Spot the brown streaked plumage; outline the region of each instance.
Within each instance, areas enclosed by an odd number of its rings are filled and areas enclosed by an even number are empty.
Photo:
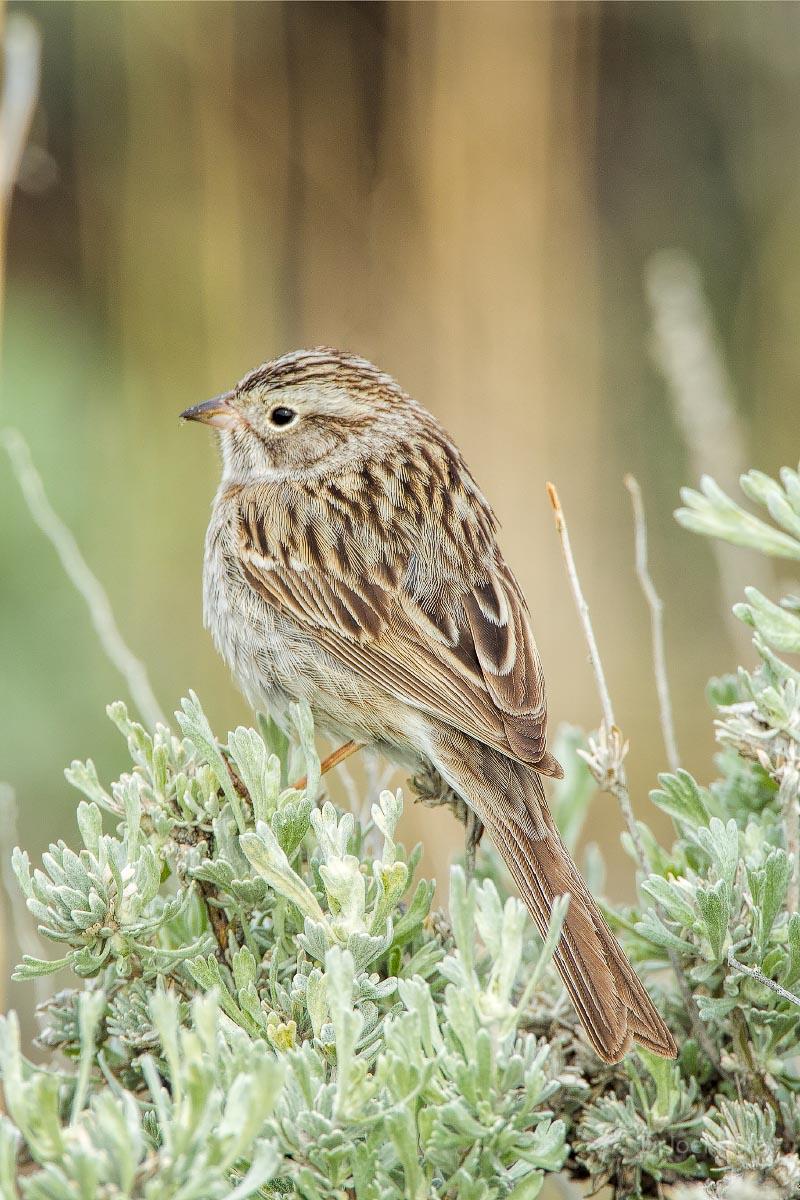
[[[428,760],[488,827],[540,932],[546,930],[554,897],[569,891],[572,897],[555,961],[597,1054],[609,1061],[619,1060],[634,1040],[665,1056],[675,1056],[675,1042],[613,936],[564,847],[546,804],[540,775],[561,776],[561,768],[546,748],[545,682],[524,598],[498,547],[496,520],[460,453],[435,419],[370,362],[332,350],[318,349],[286,355],[251,372],[232,391],[182,414],[219,429],[224,472],[207,534],[204,574],[205,619],[216,644],[252,705],[276,711],[301,698],[308,701],[320,726],[345,740],[371,743],[407,766]]]

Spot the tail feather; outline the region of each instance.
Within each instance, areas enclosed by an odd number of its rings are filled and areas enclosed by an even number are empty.
[[[546,934],[554,899],[569,892],[571,899],[554,960],[595,1051],[607,1062],[619,1061],[635,1041],[663,1057],[676,1057],[676,1043],[616,939],[564,846],[547,807],[540,778],[534,770],[497,754],[504,784],[502,798],[484,755],[481,770],[464,779],[462,758],[460,779],[451,783],[475,807],[503,857],[541,934]],[[453,776],[451,759],[446,775]]]

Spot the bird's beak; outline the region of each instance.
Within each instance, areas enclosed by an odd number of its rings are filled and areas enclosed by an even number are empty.
[[[226,392],[189,408],[180,414],[181,419],[200,422],[221,429],[229,429],[241,424],[241,418],[231,403],[234,397],[234,392]]]

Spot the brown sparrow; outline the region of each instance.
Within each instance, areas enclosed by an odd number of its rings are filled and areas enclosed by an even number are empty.
[[[336,737],[373,745],[394,760],[415,768],[428,761],[487,826],[540,932],[546,931],[554,897],[572,894],[555,961],[596,1052],[609,1063],[620,1059],[634,1040],[665,1057],[676,1056],[676,1043],[608,927],[562,842],[545,801],[540,775],[561,776],[561,768],[546,748],[545,684],[524,598],[496,543],[497,521],[458,450],[434,417],[401,390],[392,378],[361,358],[322,348],[289,354],[249,372],[233,389],[181,414],[218,430],[224,470],[205,541],[204,622],[252,706],[278,712],[292,701],[307,700],[320,727]]]

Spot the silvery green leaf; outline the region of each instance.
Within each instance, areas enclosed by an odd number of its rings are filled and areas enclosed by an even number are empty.
[[[316,898],[308,887],[291,867],[271,828],[265,822],[259,822],[254,833],[244,834],[240,840],[241,847],[254,869],[277,891],[297,906],[304,915],[315,921],[327,924],[325,916]]]
[[[726,495],[710,477],[704,475],[701,481],[701,493],[685,488],[680,491],[685,507],[678,509],[674,515],[679,523],[691,531],[721,538],[739,545],[747,546],[778,557],[800,559],[800,541],[779,531],[740,507]]]
[[[98,923],[94,913],[90,911],[74,908],[70,914],[72,922],[76,925],[79,930],[85,930]]]
[[[212,820],[213,842],[216,851],[215,856],[218,860],[223,860],[230,865],[236,877],[247,877],[250,873],[250,864],[242,849],[238,827],[231,813],[229,806],[225,804],[219,814]]]
[[[99,840],[102,833],[102,816],[97,804],[80,801],[77,810],[77,821],[80,833],[85,846],[96,855],[99,849]]]
[[[309,956],[319,962],[323,962],[328,950],[334,941],[331,929],[326,922],[319,922],[307,917],[304,922],[304,932],[297,935],[297,941]]]
[[[385,1119],[386,1131],[393,1145],[403,1172],[403,1195],[410,1200],[425,1200],[430,1194],[419,1160],[416,1129],[411,1111],[405,1108],[399,1107],[390,1111]]]
[[[789,533],[796,537],[800,537],[800,515],[794,510],[787,494],[777,482],[763,472],[752,470],[740,477],[740,486],[748,498],[767,507],[771,517]]]
[[[353,1006],[353,997],[355,966],[350,952],[333,946],[325,956],[325,973],[327,981],[327,1001],[335,1034],[337,1071],[336,1088],[336,1112],[340,1117],[344,1115],[350,1099],[351,1088],[355,1077],[355,1048],[360,1038],[363,1026],[363,1017]]]
[[[59,1159],[64,1154],[65,1144],[60,1118],[60,1088],[58,1076],[49,1072],[31,1071],[21,1054],[19,1023],[15,1013],[11,1012],[5,1017],[0,1018],[0,1068],[7,1112],[31,1148],[34,1158],[45,1162]]]
[[[691,893],[684,885],[684,880],[668,880],[656,875],[652,875],[642,883],[642,891],[652,899],[666,914],[669,918],[690,929],[695,919],[695,911],[691,901]]]
[[[320,809],[313,809],[309,817],[318,841],[323,860],[326,863],[332,859],[340,859],[347,855],[349,843],[354,831],[354,818],[352,813],[343,813],[340,817],[331,802],[326,801]]]
[[[425,1052],[430,1058],[434,1058],[444,1050],[444,1041],[439,1025],[429,985],[419,977],[397,981],[400,998],[408,1011],[416,1014],[419,1020],[420,1035]]]
[[[281,807],[271,816],[270,825],[287,857],[291,859],[308,832],[313,805],[306,796],[297,796],[297,799],[287,799],[282,802]]]
[[[201,758],[213,771],[218,785],[222,790],[236,819],[240,832],[244,832],[246,827],[242,806],[223,755],[214,736],[207,718],[195,693],[190,690],[189,697],[182,700],[182,709],[175,714],[179,725],[185,736],[196,749]]]
[[[256,907],[263,903],[268,893],[268,886],[265,880],[258,878],[250,880],[233,880],[230,886],[231,893],[238,902],[247,907]]]
[[[93,978],[102,970],[108,960],[111,953],[111,945],[110,940],[104,940],[96,950],[97,943],[92,946],[85,946],[73,953],[70,958],[70,965],[77,975],[83,978]],[[125,973],[126,966],[124,945],[120,945],[117,949],[117,966],[121,968],[121,973]]]
[[[454,866],[451,871],[450,898],[450,910],[454,936],[465,974],[470,976],[474,968],[474,941],[476,894],[476,886],[473,882],[468,889],[463,869],[459,866]]]
[[[375,933],[383,929],[402,898],[408,884],[409,872],[407,865],[402,860],[388,864],[374,860],[373,865],[373,874],[375,879],[377,895],[370,922],[370,932]]]
[[[386,790],[381,793],[378,804],[372,806],[371,813],[373,821],[378,829],[382,833],[384,840],[382,859],[383,863],[389,865],[394,863],[396,855],[396,846],[394,840],[394,835],[403,811],[403,803],[401,791],[393,793]]]
[[[719,1022],[740,1006],[738,995],[725,998],[719,998],[711,997],[699,992],[696,996],[698,1011],[703,1021],[710,1023]]]
[[[237,990],[242,989],[256,982],[258,971],[256,960],[248,947],[244,946],[235,952],[232,961],[232,967],[234,983]]]
[[[638,934],[655,945],[674,950],[682,954],[696,955],[696,948],[693,943],[674,934],[669,930],[655,912],[649,910],[641,920],[635,923],[635,929]]]
[[[725,942],[727,937],[730,917],[730,891],[726,881],[722,879],[715,884],[707,887],[702,886],[697,889],[696,895],[698,907],[704,923],[706,935],[710,945],[713,961],[721,961]]]
[[[700,827],[688,831],[688,836],[702,848],[714,864],[718,873],[728,884],[732,885],[739,861],[739,831],[735,821],[731,818],[726,825],[715,817],[710,820],[708,827]]]
[[[332,915],[337,933],[346,937],[352,932],[365,930],[364,916],[365,912],[366,880],[361,872],[359,860],[353,855],[346,854],[339,858],[332,856],[320,866],[320,876],[324,884],[328,900],[328,906]]]
[[[306,1005],[315,1037],[320,1037],[322,1027],[329,1019],[329,1011],[327,1001],[327,982],[326,977],[320,969],[316,968],[307,976],[306,989]]]
[[[379,936],[371,936],[363,932],[352,932],[347,938],[346,946],[352,955],[356,971],[363,970],[386,952],[392,942],[392,929],[391,922],[389,922],[386,932]]]
[[[130,719],[126,706],[121,700],[108,705],[106,711],[108,716],[126,739],[129,751],[135,764],[148,770],[152,769],[153,739],[141,724]]]
[[[557,1171],[561,1169],[568,1154],[569,1150],[566,1144],[566,1126],[564,1121],[560,1120],[545,1120],[538,1124],[533,1135],[533,1152],[528,1161],[540,1169],[551,1171]]]
[[[5,1116],[0,1116],[0,1196],[5,1200],[17,1200],[18,1194],[16,1185],[18,1176],[17,1167],[17,1157],[22,1139],[19,1131],[13,1123]]]
[[[505,912],[496,888],[491,879],[487,879],[476,885],[476,926],[480,936],[491,956],[496,961],[503,953],[503,939]]]
[[[765,945],[779,912],[783,909],[788,885],[792,872],[792,864],[787,853],[779,848],[775,848],[768,855],[764,863],[765,879],[761,903],[761,924],[762,944]]]
[[[22,962],[14,969],[11,976],[12,980],[21,982],[47,976],[67,966],[70,961],[70,956],[51,961],[39,959],[33,956],[25,954],[22,958]]]
[[[107,1007],[107,996],[101,988],[93,991],[85,990],[80,993],[78,1001],[78,1027],[80,1044],[79,1068],[71,1107],[70,1124],[74,1125],[86,1102],[95,1053],[98,1027]]]
[[[203,989],[207,991],[217,987],[223,987],[218,962],[213,954],[206,957],[200,956],[186,961],[186,966],[195,980]]]
[[[234,874],[233,869],[225,859],[217,859],[213,860],[206,858],[201,862],[199,866],[190,868],[189,875],[194,879],[212,883],[217,887],[224,890],[230,890],[234,880]]]
[[[305,763],[306,784],[305,791],[308,797],[313,801],[317,799],[320,787],[320,763],[315,744],[313,717],[309,705],[304,701],[290,706],[290,715]]]
[[[261,1003],[258,993],[254,984],[250,983],[237,991],[237,999],[240,1009],[252,1021],[252,1028],[265,1032],[267,1028],[267,1018]]]
[[[276,808],[278,795],[281,789],[281,777],[280,762],[274,754],[270,755],[261,736],[253,729],[240,726],[228,736],[228,748],[240,776],[250,796],[256,821],[269,821]]]
[[[122,776],[126,829],[126,848],[129,862],[137,857],[142,811],[142,792],[143,782],[140,776],[136,775]]]
[[[161,743],[154,745],[152,763],[152,782],[154,793],[160,801],[164,800],[168,781],[170,761],[170,753],[166,744]]]
[[[289,738],[272,716],[266,716],[261,713],[256,713],[257,723],[259,732],[270,754],[277,758],[282,767],[282,776],[281,781],[284,786],[288,783],[288,778],[285,772],[285,767],[288,763],[290,745]]]
[[[709,795],[699,787],[688,771],[680,769],[674,774],[661,774],[657,777],[661,788],[650,792],[651,801],[675,819],[693,825],[706,825],[711,815],[708,806]]]
[[[445,988],[444,1021],[449,1034],[453,1035],[459,1043],[459,1052],[466,1062],[473,1062],[475,1057],[478,1022],[474,993],[458,980]],[[442,965],[442,972],[444,975],[448,959]]]
[[[435,884],[424,880],[419,880],[412,899],[404,913],[394,920],[394,946],[400,946],[412,938],[422,925],[425,919],[429,914],[435,891]]]
[[[136,864],[133,885],[138,895],[139,909],[147,905],[154,899],[158,892],[160,884],[160,865],[153,847],[145,844],[142,849]]]
[[[795,513],[800,514],[800,473],[788,467],[782,467],[779,474],[788,499]]]
[[[284,1068],[280,1060],[273,1055],[262,1052],[254,1054],[250,1071],[237,1077],[229,1090],[219,1128],[219,1136],[226,1149],[226,1158],[231,1165],[246,1151],[263,1127],[265,1118],[272,1109],[283,1082]]]
[[[27,852],[15,846],[12,852],[11,861],[13,870],[21,890],[26,897],[31,898],[33,894],[30,866],[30,860]]]
[[[757,630],[764,640],[778,651],[794,653],[800,652],[800,619],[791,612],[774,603],[753,587],[749,587],[744,590],[749,603],[736,605],[734,609],[735,615]]]
[[[256,1142],[248,1170],[238,1185],[224,1196],[224,1200],[244,1200],[258,1192],[280,1172],[282,1158],[275,1140],[262,1139]]]
[[[789,952],[789,958],[782,984],[787,987],[791,987],[800,977],[800,913],[791,913],[789,920],[787,932]]]
[[[100,783],[95,766],[92,760],[87,760],[85,763],[75,759],[64,772],[66,780],[69,784],[84,794],[88,799],[101,807],[118,815],[118,807]]]
[[[511,896],[502,909],[502,920],[498,950],[492,954],[493,961],[488,978],[481,990],[478,1006],[482,1019],[487,1022],[508,1021],[515,1012],[511,1003],[511,997],[522,958],[523,935],[527,921],[527,915],[523,905]],[[482,908],[485,914],[484,903],[488,903],[489,910],[494,915],[493,899],[497,898],[493,883],[487,880],[478,891],[478,927],[480,931]]]
[[[544,1182],[544,1176],[541,1171],[531,1169],[507,1194],[507,1200],[536,1200],[540,1193]]]
[[[49,872],[50,861],[55,862],[58,857],[68,884],[77,891],[83,891],[88,888],[90,877],[88,871],[79,857],[69,848],[65,847],[59,851],[59,847],[51,847],[51,855],[43,855],[43,864]],[[36,878],[40,873],[36,872]]]

